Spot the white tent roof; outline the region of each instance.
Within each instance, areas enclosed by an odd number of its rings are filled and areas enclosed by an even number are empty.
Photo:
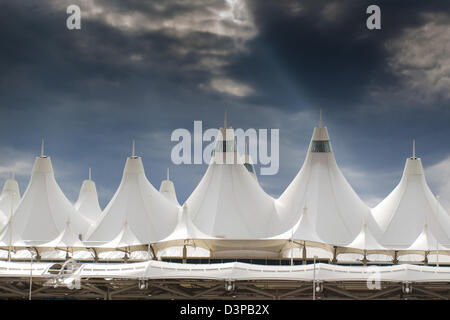
[[[69,217],[66,223],[64,230],[60,234],[60,235],[53,240],[49,242],[39,245],[39,247],[52,248],[81,248],[86,246],[83,243],[79,238],[78,234],[72,230],[71,222]]]
[[[100,217],[102,211],[99,204],[97,191],[95,182],[91,178],[91,171],[89,171],[89,180],[84,180],[80,190],[79,196],[77,201],[74,206],[77,211],[86,218],[93,223]]]
[[[164,196],[170,201],[177,205],[179,205],[177,198],[174,183],[170,180],[169,167],[167,170],[167,179],[162,181],[159,189],[160,193]]]
[[[429,229],[427,224],[425,224],[422,231],[418,237],[408,249],[408,250],[419,251],[424,251],[445,250],[449,250],[449,248],[447,248],[440,244],[436,238],[434,236]]]
[[[4,184],[2,192],[0,196],[0,230],[2,230],[6,225],[9,219],[12,215],[18,204],[20,200],[20,193],[19,186],[13,175],[11,179],[6,180],[5,184]]]
[[[126,220],[130,229],[137,238],[142,244],[158,241],[168,236],[174,229],[177,223],[177,216],[179,207],[168,200],[151,185],[146,176],[141,158],[134,156],[127,158],[121,182],[115,194],[88,235],[89,241],[110,241],[121,232],[123,226]]]
[[[363,219],[367,219],[370,227],[376,230],[376,226],[370,215],[370,210],[361,200],[344,177],[337,164],[331,148],[327,128],[319,126],[315,128],[304,164],[297,175],[279,199],[283,206],[283,223],[286,229],[293,225],[299,218],[305,205],[308,205],[308,213],[318,236],[326,242],[331,244],[344,245],[352,241],[360,231]]]
[[[281,235],[274,237],[274,239],[286,239],[301,240],[319,242],[324,242],[317,234],[315,230],[314,224],[310,217],[308,213],[308,208],[305,206],[302,214],[298,221],[292,229],[287,231]]]
[[[13,220],[9,220],[8,223],[0,235],[0,247],[19,246],[26,246],[25,242],[22,239],[18,233],[13,227]]]
[[[225,129],[221,128],[217,138],[216,149],[208,169],[198,185],[186,202],[188,206],[188,213],[195,225],[203,232],[213,237],[239,239],[257,239],[269,237],[281,233],[279,226],[279,216],[274,199],[265,193],[256,180],[249,173],[241,162],[237,153],[233,130],[225,125]]]
[[[89,222],[76,212],[72,205],[61,190],[55,179],[51,161],[49,157],[42,156],[36,158],[29,184],[14,214],[12,223],[8,225],[7,229],[13,228],[12,232],[14,239],[19,239],[36,243],[49,241],[55,239],[65,228],[67,219],[70,217],[73,230],[78,234],[85,234],[89,227]],[[12,230],[5,230],[6,234]]]
[[[450,232],[450,219],[444,208],[441,206],[429,188],[424,175],[421,159],[414,156],[407,159],[401,180],[395,189],[379,204],[372,211],[375,219],[383,231],[383,236],[379,239],[382,245],[392,247],[405,247],[409,246],[417,239],[423,228],[424,224],[428,224],[428,228],[443,245],[450,244],[449,236]]]
[[[209,236],[198,229],[193,223],[189,217],[188,213],[187,204],[184,204],[182,209],[179,214],[178,221],[177,225],[174,231],[167,237],[160,242],[179,240],[202,239],[213,239],[213,237]]]
[[[364,250],[387,250],[383,246],[379,244],[379,243],[374,236],[373,236],[366,223],[364,223],[360,232],[356,237],[347,247]]]
[[[109,242],[105,244],[100,246],[101,247],[112,248],[118,248],[137,245],[142,244],[134,234],[130,228],[128,221],[125,221],[123,225],[122,229],[116,237]]]
[[[4,212],[0,210],[0,230],[4,230],[3,229],[6,225],[8,223],[8,219],[9,219],[7,215],[3,213]]]

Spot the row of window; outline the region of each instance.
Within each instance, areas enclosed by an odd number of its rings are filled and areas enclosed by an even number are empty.
[[[326,140],[328,141],[312,141],[311,148],[311,152],[331,152],[331,148],[330,141]],[[217,143],[215,149],[216,152],[233,152],[237,150],[236,142],[228,140],[229,141],[222,141],[222,143]],[[248,167],[249,171],[252,171],[249,169]]]
[[[311,148],[311,152],[331,152],[331,148],[330,141],[312,141]]]

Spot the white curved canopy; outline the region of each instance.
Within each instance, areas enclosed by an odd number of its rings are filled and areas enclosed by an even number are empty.
[[[369,226],[377,229],[370,215],[370,210],[357,195],[344,177],[337,164],[331,148],[329,135],[326,127],[315,127],[306,158],[300,171],[279,199],[283,206],[283,223],[286,229],[300,219],[303,207],[308,206],[308,214],[312,220],[312,224],[318,236],[326,242],[331,244],[344,245],[352,241],[360,231],[363,219],[368,220]]]
[[[53,240],[49,242],[39,245],[39,247],[52,248],[82,248],[86,246],[83,243],[79,238],[79,235],[75,232],[73,230],[71,225],[71,221],[68,219],[66,223],[66,227],[64,229],[60,234],[60,235]]]
[[[177,205],[179,205],[177,198],[174,184],[170,179],[169,169],[167,169],[167,179],[162,181],[159,189],[160,193],[168,199],[168,200]]]
[[[88,241],[111,241],[120,233],[126,220],[129,228],[132,232],[142,244],[158,241],[168,236],[174,229],[177,223],[177,216],[179,207],[168,200],[151,185],[146,176],[141,157],[128,157],[125,166],[121,182],[115,194],[88,235]]]
[[[89,220],[93,224],[100,216],[102,212],[99,204],[97,191],[95,182],[94,182],[89,175],[89,180],[84,180],[80,190],[79,196],[77,201],[74,206],[76,211]]]
[[[20,193],[19,186],[16,180],[12,177],[11,179],[6,180],[5,184],[4,184],[2,192],[0,196],[0,231],[5,227],[17,206],[20,200]]]
[[[101,246],[101,247],[108,248],[120,248],[124,247],[137,245],[142,244],[138,239],[133,233],[127,221],[125,221],[123,225],[122,229],[116,237],[109,242]]]
[[[312,222],[308,213],[308,209],[306,206],[303,208],[303,212],[300,218],[293,228],[287,231],[281,235],[274,237],[274,239],[283,239],[287,240],[288,239],[306,241],[321,242],[325,242],[316,234],[315,227],[313,221]]]
[[[66,221],[70,218],[74,232],[84,235],[89,227],[89,222],[75,211],[73,207],[60,188],[55,179],[50,157],[42,156],[36,158],[29,184],[21,200],[16,209],[11,222],[6,229],[6,233],[12,232],[14,239],[20,239],[26,242],[32,242],[41,243],[50,241],[59,236],[66,226]]]
[[[7,224],[9,219],[7,215],[3,213],[4,212],[0,210],[0,230],[4,230],[3,229],[6,225]]]
[[[436,238],[429,229],[427,224],[425,224],[422,231],[415,241],[413,242],[411,246],[409,246],[407,250],[416,251],[430,251],[445,250],[449,250],[449,248],[444,247]]]
[[[439,242],[445,245],[450,244],[449,236],[450,234],[450,219],[444,208],[440,204],[431,191],[426,181],[422,165],[420,158],[412,157],[407,159],[401,180],[394,190],[378,205],[372,209],[373,215],[383,232],[380,242],[385,246],[394,247],[405,248],[411,245],[418,237],[422,231],[425,224],[428,224],[429,229]]]
[[[187,204],[184,204],[182,209],[179,214],[178,221],[177,225],[173,232],[167,237],[160,242],[179,240],[206,239],[214,239],[214,238],[204,233],[197,228],[193,223],[189,217],[188,213]]]
[[[367,224],[364,223],[360,232],[357,236],[347,247],[364,250],[386,250],[376,239],[372,234],[369,229],[367,225]]]
[[[196,188],[187,200],[188,212],[190,217],[194,223],[202,232],[214,237],[236,239],[255,239],[266,238],[281,233],[279,226],[279,216],[274,199],[264,192],[257,181],[249,173],[241,162],[236,149],[233,129],[225,126],[218,135],[215,152],[205,174]]]

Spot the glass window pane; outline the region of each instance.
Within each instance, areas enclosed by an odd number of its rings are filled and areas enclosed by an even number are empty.
[[[329,141],[312,141],[311,150],[311,152],[331,152],[331,148],[330,143]]]

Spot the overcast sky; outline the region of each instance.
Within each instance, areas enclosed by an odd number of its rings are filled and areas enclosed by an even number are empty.
[[[217,128],[223,123],[223,110],[228,109],[228,123],[235,128],[280,128],[280,169],[277,175],[259,177],[261,184],[269,194],[278,197],[300,169],[314,127],[318,122],[320,108],[324,109],[324,124],[328,127],[337,161],[347,179],[364,201],[373,207],[394,188],[401,176],[405,159],[411,155],[412,140],[416,139],[417,153],[422,159],[431,188],[449,207],[450,198],[450,1],[309,1],[173,0],[169,1],[69,0],[0,0],[0,175],[2,184],[14,169],[22,191],[27,187],[34,158],[39,155],[41,138],[45,137],[47,154],[52,158],[57,181],[69,199],[74,202],[91,166],[103,208],[119,185],[126,156],[130,156],[132,139],[136,139],[136,154],[142,156],[147,176],[157,189],[165,175],[165,169],[170,166],[180,202],[184,202],[200,180],[206,169],[205,165],[175,165],[171,163],[170,152],[175,143],[170,141],[171,132],[178,127],[193,130],[193,120],[203,120],[204,128]],[[375,3],[381,7],[382,30],[366,29],[366,6]],[[81,7],[81,30],[68,30],[66,9],[71,3]]]

